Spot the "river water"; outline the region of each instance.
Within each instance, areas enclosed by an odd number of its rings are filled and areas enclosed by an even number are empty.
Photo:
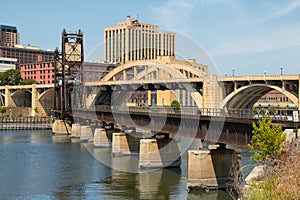
[[[57,143],[53,141],[52,135],[51,131],[25,131],[5,132],[0,132],[0,199],[109,199],[189,199],[224,200],[231,199],[229,195],[223,191],[204,192],[200,191],[193,191],[187,192],[186,188],[187,178],[187,163],[186,156],[183,156],[181,169],[161,169],[152,171],[145,173],[133,173],[115,170],[105,165],[93,156],[92,151],[96,151],[109,157],[111,152],[110,148],[93,149],[91,145],[87,144],[73,143]],[[122,163],[130,162],[132,156],[112,158],[117,165],[122,165]],[[243,165],[248,165],[249,160],[247,153],[243,153],[242,156]]]

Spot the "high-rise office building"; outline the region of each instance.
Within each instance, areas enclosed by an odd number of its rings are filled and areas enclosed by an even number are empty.
[[[138,18],[132,19],[127,15],[127,21],[118,23],[118,25],[114,27],[109,27],[104,29],[104,60],[110,63],[114,63],[113,62],[122,64],[129,61],[140,60],[150,60],[155,59],[159,56],[170,56],[175,57],[176,37],[175,33],[163,31],[161,31],[157,25],[147,24],[139,22]]]
[[[17,44],[19,44],[19,34],[17,28],[15,26],[1,25],[0,26],[0,46],[5,46],[12,47]]]

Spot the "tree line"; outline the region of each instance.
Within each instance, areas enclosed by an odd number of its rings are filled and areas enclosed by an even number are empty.
[[[35,80],[31,79],[22,79],[20,71],[15,69],[10,69],[3,72],[0,72],[0,84],[1,86],[8,85],[27,85],[36,84],[37,82]]]

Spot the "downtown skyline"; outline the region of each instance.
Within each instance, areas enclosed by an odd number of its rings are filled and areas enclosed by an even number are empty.
[[[300,36],[300,24],[298,20],[300,13],[300,0],[280,1],[256,1],[226,0],[195,0],[181,1],[177,0],[157,1],[132,1],[128,2],[120,1],[111,1],[107,2],[89,1],[77,3],[69,1],[60,2],[56,0],[42,3],[34,0],[23,2],[0,2],[4,6],[0,14],[0,24],[4,24],[17,26],[20,34],[20,42],[25,45],[29,44],[45,49],[54,49],[61,46],[61,33],[64,28],[68,31],[74,32],[80,29],[84,32],[85,56],[88,61],[91,50],[103,48],[102,44],[104,28],[114,26],[119,22],[124,21],[128,14],[133,18],[138,17],[141,22],[158,25],[162,29],[169,30],[190,39],[209,56],[216,65],[218,73],[222,76],[226,73],[231,76],[233,67],[235,75],[246,75],[279,74],[283,65],[283,74],[299,74]],[[212,63],[197,59],[198,63],[207,64],[213,69]],[[181,50],[179,45],[177,51]]]

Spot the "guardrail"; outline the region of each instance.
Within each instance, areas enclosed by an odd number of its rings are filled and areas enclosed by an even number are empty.
[[[47,129],[51,129],[53,121],[53,118],[51,117],[40,116],[38,117],[10,117],[4,116],[6,117],[0,117],[0,131],[7,130],[36,130]]]
[[[249,119],[254,118],[261,118],[264,116],[268,118],[278,119],[283,120],[292,120],[292,111],[297,109],[278,109],[276,110],[278,114],[269,114],[267,113],[263,115],[255,113],[252,109],[226,109],[208,108],[204,108],[200,109],[196,107],[183,107],[179,108],[165,107],[133,107],[111,106],[106,106],[100,105],[95,107],[97,111],[100,111],[112,112],[117,111],[126,112],[147,113],[152,113],[173,114],[196,115],[208,116],[217,117],[224,117],[245,118]]]

